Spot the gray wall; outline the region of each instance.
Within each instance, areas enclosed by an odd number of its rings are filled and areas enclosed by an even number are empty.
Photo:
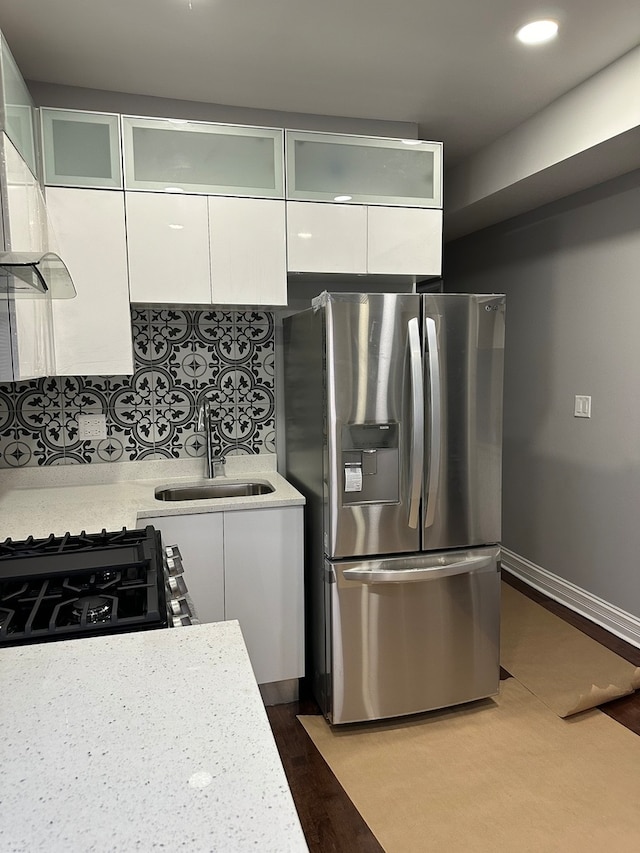
[[[414,138],[418,137],[418,124],[409,122],[398,122],[305,114],[256,109],[130,94],[27,81],[29,91],[37,106],[43,106],[94,111],[113,112],[131,115],[178,118],[196,121],[207,121],[257,126],[346,133],[364,135]]]
[[[446,245],[444,282],[446,291],[506,292],[507,298],[504,435],[503,544],[529,561],[640,618],[640,170]],[[575,394],[592,396],[592,419],[573,417]]]

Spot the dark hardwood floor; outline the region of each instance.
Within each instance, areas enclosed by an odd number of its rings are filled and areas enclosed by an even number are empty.
[[[298,702],[266,708],[269,719],[310,851],[316,853],[377,853],[383,850],[297,719],[297,714],[316,714],[320,712],[314,700],[306,695],[304,685]],[[640,666],[640,650],[595,624],[542,594],[505,572],[502,579],[509,584],[634,665]],[[603,712],[635,733],[640,735],[640,690],[636,693],[600,706]],[[510,677],[509,673],[501,669],[501,679]]]

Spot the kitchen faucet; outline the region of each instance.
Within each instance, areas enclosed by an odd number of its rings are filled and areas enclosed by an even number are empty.
[[[213,455],[211,428],[211,408],[209,399],[205,398],[198,409],[197,431],[204,431],[206,442],[206,464],[205,473],[208,479],[216,478],[216,464],[225,465],[225,459],[223,455]]]

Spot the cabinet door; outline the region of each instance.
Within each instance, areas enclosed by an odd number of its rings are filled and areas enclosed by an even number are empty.
[[[39,176],[35,139],[35,106],[27,87],[3,36],[0,33],[0,129],[5,131],[33,174]]]
[[[287,198],[294,199],[337,201],[347,200],[357,203],[376,203],[423,207],[442,207],[442,143],[435,142],[295,131],[286,131]]]
[[[78,292],[73,300],[53,300],[54,335],[57,375],[124,375],[133,373],[133,362],[125,231],[124,196],[122,192],[54,187],[49,187],[46,192],[47,208],[58,252],[65,261]]]
[[[3,134],[2,147],[4,155],[5,182],[6,188],[4,227],[6,248],[16,252],[45,252],[48,248],[44,198],[37,180],[9,139]],[[52,301],[49,293],[39,294],[31,290],[11,296],[8,302],[8,317],[12,342],[13,376],[15,380],[55,375],[53,340]]]
[[[304,675],[303,541],[302,532],[302,507],[284,507],[271,509],[225,512],[225,582],[226,618],[239,620],[257,681],[262,684],[298,678]]]
[[[256,199],[223,197],[209,197],[209,218],[212,288],[212,302],[222,304],[287,305],[287,295],[285,217],[285,202],[273,199]]]
[[[283,198],[283,131],[279,129],[248,127],[192,121],[124,116],[122,120],[125,170],[125,185],[127,189],[158,190],[178,189],[184,192]]]
[[[294,202],[287,202],[287,246],[288,268],[289,272],[326,272],[364,274],[367,270],[367,207],[341,204]]]
[[[138,522],[140,526],[152,525],[161,532],[164,546],[177,545],[181,553],[184,569],[184,579],[196,610],[197,618],[202,622],[216,622],[225,620],[224,593],[224,537],[223,514],[214,512],[176,516],[164,516],[142,519]]]
[[[202,196],[138,192],[126,194],[126,219],[131,301],[144,303],[210,304],[211,300],[207,198]]]
[[[442,211],[438,209],[375,207],[368,207],[368,273],[440,276],[442,259]]]
[[[115,114],[96,113],[45,108],[40,108],[43,146],[44,181],[46,185],[122,188],[119,115]]]

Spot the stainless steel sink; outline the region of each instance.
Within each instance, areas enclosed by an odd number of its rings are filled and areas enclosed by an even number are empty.
[[[171,501],[204,500],[237,497],[245,497],[268,494],[274,492],[274,487],[266,481],[252,481],[250,482],[219,482],[156,488],[155,493],[156,500]]]

